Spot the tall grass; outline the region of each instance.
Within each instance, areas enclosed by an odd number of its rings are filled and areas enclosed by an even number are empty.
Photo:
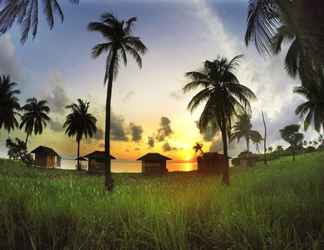
[[[324,249],[324,176],[324,153],[315,153],[298,156],[295,163],[289,158],[284,158],[274,161],[267,167],[260,165],[252,169],[234,174],[231,187],[223,187],[216,176],[202,176],[193,173],[185,174],[172,174],[159,178],[151,178],[133,174],[116,174],[116,190],[111,195],[103,190],[103,178],[65,171],[29,169],[11,161],[0,161],[0,249]]]

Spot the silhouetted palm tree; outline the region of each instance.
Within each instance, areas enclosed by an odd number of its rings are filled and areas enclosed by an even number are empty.
[[[322,14],[324,10],[323,2],[320,0],[296,0],[292,1],[282,0],[250,0],[249,4],[248,21],[245,39],[247,45],[251,42],[255,43],[256,47],[260,53],[264,53],[271,54],[277,50],[273,48],[274,43],[279,51],[283,41],[292,42],[287,55],[286,62],[287,68],[291,75],[295,75],[297,71],[302,73],[301,78],[306,80],[311,77],[313,70],[318,71],[324,64],[324,15]]]
[[[287,142],[290,144],[290,148],[292,152],[293,158],[293,162],[295,159],[295,155],[297,150],[300,146],[302,147],[304,136],[302,133],[299,133],[300,125],[296,124],[291,124],[293,125],[289,125],[280,130],[281,137]]]
[[[250,140],[253,140],[253,138],[258,139],[258,137],[262,137],[258,131],[252,130],[251,115],[245,112],[242,114],[238,115],[238,121],[234,124],[233,129],[233,131],[231,135],[231,140],[232,142],[235,138],[239,142],[241,138],[245,137],[247,149],[247,152],[250,152]]]
[[[234,72],[239,65],[239,59],[243,56],[237,56],[229,61],[225,58],[219,58],[213,61],[205,61],[204,66],[201,70],[186,73],[186,76],[191,80],[184,87],[184,92],[188,92],[200,87],[201,89],[192,99],[188,104],[188,108],[191,112],[197,108],[201,104],[206,103],[202,113],[198,122],[198,125],[201,130],[205,130],[210,123],[221,132],[222,136],[224,156],[228,159],[228,139],[230,135],[232,120],[233,116],[239,112],[250,111],[250,100],[255,98],[254,93],[248,88],[240,83]],[[229,166],[228,163],[223,174],[223,184],[229,184]]]
[[[203,144],[197,143],[193,146],[193,150],[197,153],[198,152],[200,152],[202,156],[204,153],[203,148]]]
[[[103,54],[107,54],[104,81],[104,83],[108,82],[107,90],[106,109],[105,140],[105,161],[107,168],[106,172],[105,185],[109,191],[113,191],[113,180],[111,174],[110,145],[110,127],[111,105],[112,84],[117,75],[121,59],[126,66],[127,64],[127,54],[130,54],[136,61],[140,68],[142,67],[142,61],[141,57],[147,50],[145,46],[139,37],[133,36],[133,27],[137,19],[135,16],[126,21],[117,19],[116,17],[109,13],[104,13],[101,17],[100,22],[91,22],[88,26],[89,31],[99,32],[104,37],[104,42],[96,45],[92,51],[92,56],[96,58]]]
[[[318,133],[324,126],[324,103],[323,99],[324,95],[324,73],[319,74],[319,81],[314,81],[310,84],[304,86],[296,87],[293,92],[305,97],[306,101],[298,106],[295,111],[298,116],[299,114],[301,118],[304,118],[304,128],[306,131],[309,127],[309,125],[313,123],[315,129]]]
[[[256,145],[256,151],[259,152],[260,152],[260,143],[264,140],[261,134],[258,131],[254,131],[256,132],[252,134],[251,137],[252,142]]]
[[[66,130],[65,132],[68,136],[72,137],[76,136],[77,146],[77,169],[81,171],[80,161],[79,163],[80,157],[80,143],[83,137],[90,138],[94,136],[97,130],[96,125],[97,120],[92,114],[88,112],[89,106],[89,102],[86,102],[78,98],[77,102],[70,105],[65,108],[71,109],[71,113],[67,115],[66,120],[63,126]]]
[[[34,39],[37,33],[39,20],[39,9],[43,9],[48,24],[51,30],[54,26],[55,22],[55,16],[59,17],[63,23],[64,17],[63,11],[58,1],[59,0],[4,0],[0,1],[0,7],[2,7],[0,13],[0,33],[6,33],[12,26],[16,22],[20,24],[22,28],[21,42],[24,43],[28,38],[29,33],[31,32]],[[80,0],[68,0],[72,3],[78,3]]]
[[[17,95],[21,93],[20,92],[19,90],[15,89],[17,83],[11,82],[9,76],[4,76],[0,76],[0,129],[4,128],[9,132],[19,125],[17,120],[17,116],[20,109],[19,101]]]
[[[20,129],[24,129],[26,133],[26,138],[25,142],[27,147],[27,145],[29,136],[34,132],[35,135],[40,134],[42,134],[43,130],[46,126],[48,121],[50,121],[48,114],[50,112],[50,108],[47,106],[47,102],[46,100],[42,100],[38,101],[37,99],[33,97],[34,98],[27,99],[26,104],[22,107],[23,113],[21,122],[20,127]]]

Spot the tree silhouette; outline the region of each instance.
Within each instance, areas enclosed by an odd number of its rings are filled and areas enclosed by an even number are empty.
[[[3,7],[0,12],[0,33],[6,33],[12,26],[16,22],[22,27],[21,42],[25,43],[28,38],[30,32],[32,33],[32,37],[35,38],[38,30],[39,16],[39,9],[42,7],[48,24],[51,30],[54,27],[56,15],[63,23],[64,17],[63,11],[58,1],[59,0],[0,0],[0,6],[4,6]],[[80,0],[68,0],[72,3],[78,3]]]
[[[204,153],[203,148],[203,144],[197,143],[193,146],[193,151],[194,149],[195,153],[200,152],[202,156]]]
[[[205,102],[205,106],[198,122],[198,126],[203,132],[211,123],[219,131],[221,131],[223,144],[223,149],[225,158],[228,159],[228,141],[231,131],[232,118],[239,112],[249,111],[251,110],[249,100],[256,98],[253,92],[248,88],[240,83],[234,72],[239,65],[239,61],[242,56],[237,56],[229,61],[225,58],[218,58],[213,61],[205,61],[204,66],[200,71],[194,71],[186,73],[186,75],[190,80],[184,87],[184,92],[188,92],[200,87],[201,89],[191,100],[188,105],[188,109],[192,112],[200,105]],[[228,163],[223,173],[223,183],[229,185],[229,165]]]
[[[17,117],[19,114],[20,107],[19,102],[17,95],[20,94],[20,90],[15,89],[17,83],[11,82],[10,78],[11,77],[7,76],[2,75],[4,76],[0,76],[0,129],[4,128],[4,129],[8,131],[8,133],[19,125],[17,119]]]
[[[20,126],[20,129],[24,129],[26,133],[26,138],[25,142],[27,147],[29,136],[34,132],[35,135],[40,134],[42,134],[43,130],[46,126],[48,121],[50,121],[48,114],[50,112],[50,108],[47,105],[47,101],[45,100],[41,100],[39,101],[35,98],[29,98],[31,99],[27,99],[26,104],[22,107],[23,113]]]
[[[63,126],[66,130],[65,133],[70,137],[76,137],[77,147],[77,169],[81,171],[80,160],[80,143],[83,137],[88,138],[93,137],[97,130],[96,125],[97,120],[92,114],[88,112],[89,106],[89,102],[86,102],[78,98],[77,102],[67,106],[66,108],[72,111],[66,116],[66,120]]]
[[[304,136],[302,133],[299,133],[300,125],[296,124],[291,124],[293,125],[289,125],[280,130],[281,137],[287,142],[290,144],[290,148],[292,152],[293,157],[293,161],[295,161],[295,156],[297,149],[301,146],[303,142]]]
[[[113,79],[117,77],[117,75],[121,59],[126,66],[127,64],[127,54],[130,54],[135,60],[140,68],[142,67],[142,61],[141,57],[147,50],[145,46],[139,37],[133,36],[133,27],[137,19],[135,16],[125,21],[123,20],[119,20],[110,13],[104,13],[101,17],[100,22],[91,22],[88,26],[89,31],[99,32],[104,37],[104,42],[96,45],[92,50],[92,56],[96,58],[103,54],[107,54],[106,63],[106,67],[104,79],[104,83],[108,82],[107,90],[106,109],[105,140],[105,164],[107,168],[105,176],[105,185],[108,191],[113,191],[113,180],[111,174],[110,144],[110,132],[111,110],[111,99]]]

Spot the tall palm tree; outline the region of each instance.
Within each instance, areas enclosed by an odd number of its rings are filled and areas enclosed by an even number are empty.
[[[306,101],[298,106],[295,111],[297,115],[304,119],[304,128],[306,131],[313,122],[314,127],[317,132],[321,132],[321,128],[324,128],[324,102],[323,98],[324,94],[324,73],[320,74],[318,81],[314,81],[310,84],[303,86],[295,87],[294,92],[298,94],[303,96],[306,100]]]
[[[0,0],[0,7],[2,7],[0,13],[0,33],[6,33],[12,26],[16,22],[22,26],[22,30],[21,41],[23,43],[27,40],[30,32],[32,33],[33,38],[35,38],[38,29],[39,17],[39,9],[43,9],[48,24],[51,30],[54,27],[56,15],[63,23],[64,17],[63,11],[58,1],[59,0]],[[80,0],[68,0],[72,3],[78,3]]]
[[[286,65],[289,73],[294,76],[298,71],[301,75],[303,82],[310,78],[313,71],[323,67],[324,63],[324,17],[322,14],[324,10],[323,4],[321,0],[296,0],[292,1],[282,0],[250,0],[247,22],[247,27],[245,39],[247,45],[254,42],[259,52],[270,54],[279,52],[283,41],[291,42],[286,59]]]
[[[135,60],[140,68],[142,67],[142,61],[141,56],[145,53],[147,49],[139,37],[133,35],[133,27],[138,18],[132,17],[127,20],[120,20],[110,13],[104,13],[101,17],[100,22],[91,22],[88,26],[89,31],[99,32],[104,37],[104,42],[96,45],[92,50],[92,56],[96,58],[103,54],[107,54],[104,80],[104,84],[108,83],[107,89],[106,110],[105,139],[105,163],[107,167],[105,178],[105,184],[108,191],[113,191],[113,180],[111,174],[110,145],[110,129],[111,107],[111,98],[113,81],[117,76],[118,71],[121,59],[126,67],[127,63],[127,54],[130,54]]]
[[[17,95],[21,93],[20,92],[19,90],[15,89],[17,83],[11,82],[10,77],[11,76],[7,76],[3,75],[4,76],[0,76],[0,129],[5,128],[8,132],[8,133],[16,127],[18,127],[17,115],[19,115],[20,108],[19,101]]]
[[[92,114],[88,112],[89,106],[89,102],[86,102],[78,98],[77,102],[70,105],[66,107],[72,111],[67,115],[66,120],[63,126],[66,130],[65,133],[71,137],[75,136],[77,143],[77,169],[81,171],[80,160],[80,143],[83,137],[90,138],[94,136],[97,130],[96,124],[97,120]]]
[[[41,100],[39,101],[34,97],[32,98],[27,99],[26,104],[22,107],[23,113],[20,126],[20,129],[24,129],[26,133],[26,137],[25,142],[27,147],[27,145],[29,136],[34,132],[35,135],[40,134],[42,134],[43,130],[46,126],[48,121],[50,121],[48,114],[50,112],[50,108],[47,105],[47,101],[45,100]]]
[[[196,153],[199,152],[200,152],[202,156],[204,153],[203,148],[203,144],[199,143],[196,143],[193,147],[193,149]]]
[[[261,134],[257,131],[254,131],[257,133],[253,133],[251,137],[252,142],[254,143],[256,147],[256,151],[259,152],[260,152],[260,143],[264,140]]]
[[[263,138],[262,137],[258,131],[254,130],[252,130],[251,115],[245,112],[242,114],[238,115],[238,121],[234,124],[233,129],[233,131],[231,135],[231,140],[232,142],[235,138],[239,142],[241,138],[245,138],[246,142],[247,150],[247,152],[250,152],[250,140],[253,140],[254,138],[258,139],[259,137]]]
[[[293,157],[293,161],[295,161],[295,156],[296,152],[301,145],[301,146],[303,142],[304,136],[302,133],[299,133],[300,125],[296,124],[292,124],[290,125],[289,125],[280,130],[281,137],[287,142],[290,144],[290,148],[292,152]]]
[[[205,130],[210,123],[221,132],[222,136],[224,156],[228,159],[228,141],[231,131],[232,118],[239,112],[249,111],[251,110],[249,100],[256,98],[253,92],[248,88],[240,83],[234,72],[239,65],[239,61],[242,56],[237,56],[229,61],[225,58],[218,58],[213,61],[205,61],[203,68],[198,71],[187,72],[186,75],[190,80],[184,87],[184,92],[188,92],[198,88],[201,88],[199,92],[192,98],[188,105],[188,108],[192,113],[200,104],[205,103],[203,111],[198,122],[198,125],[201,130]],[[223,183],[229,185],[229,165],[228,163],[223,173]]]

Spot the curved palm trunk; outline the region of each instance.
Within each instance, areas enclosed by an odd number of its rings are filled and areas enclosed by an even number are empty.
[[[266,156],[267,152],[267,128],[264,116],[264,114],[262,111],[262,116],[264,128],[264,162],[266,166],[267,164],[267,154]]]
[[[77,140],[77,170],[80,171],[81,171],[80,161],[79,157],[80,159],[80,140]]]
[[[26,146],[27,148],[27,145],[29,137],[29,133],[27,133],[25,141]]]
[[[114,51],[112,57],[112,59],[109,66],[109,70],[108,72],[109,76],[107,89],[106,106],[106,113],[105,134],[105,164],[106,168],[105,175],[105,186],[108,191],[113,191],[113,179],[111,173],[111,169],[110,148],[110,131],[111,111],[111,97],[112,93],[113,75],[113,71],[116,58],[116,51]]]

